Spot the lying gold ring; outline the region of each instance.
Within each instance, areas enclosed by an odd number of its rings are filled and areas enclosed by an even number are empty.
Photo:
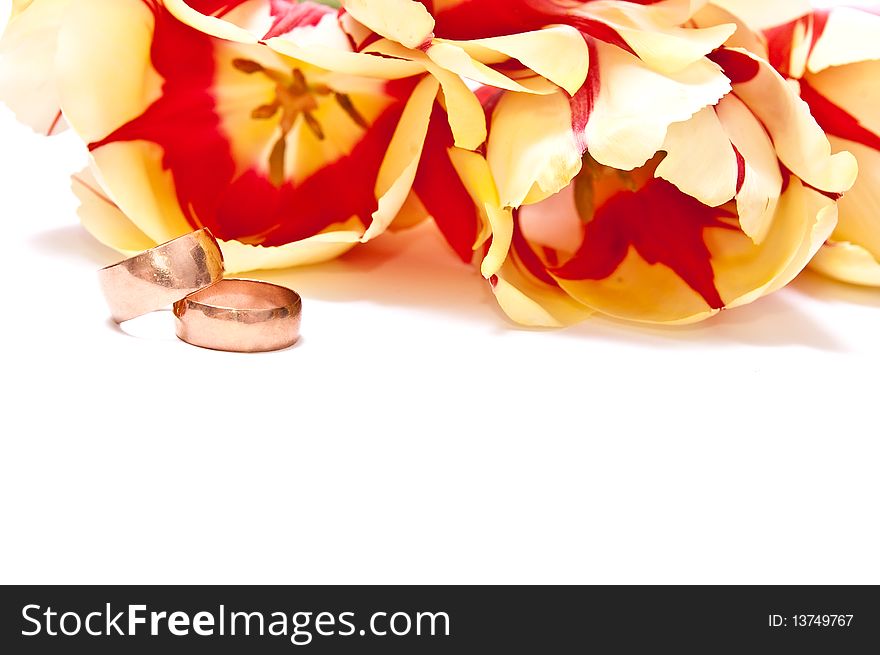
[[[118,323],[161,309],[196,291],[203,289],[221,280],[224,272],[223,257],[219,246],[208,229],[201,229],[156,247],[143,253],[99,271],[99,281],[114,320]]]
[[[285,287],[258,281],[239,279],[226,279],[174,303],[177,337],[190,344],[208,349],[237,352],[261,352],[279,350],[292,346],[299,338],[302,302],[299,294]]]

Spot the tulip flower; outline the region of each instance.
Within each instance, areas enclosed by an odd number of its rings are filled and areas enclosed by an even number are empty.
[[[289,29],[292,15],[296,20],[319,19],[329,10],[313,3],[297,3],[290,0],[275,0],[272,9],[282,8],[267,34],[266,20],[255,20],[253,16],[224,15],[221,22],[196,10],[196,3],[167,0],[165,4],[179,19],[197,24],[200,30],[218,36],[229,36],[230,24],[287,57],[304,58],[338,72],[364,74],[377,59],[408,65],[436,89],[436,98],[424,137],[420,161],[412,186],[413,191],[407,203],[408,217],[397,217],[394,223],[406,225],[430,214],[454,250],[465,262],[470,260],[487,226],[457,175],[449,155],[450,147],[474,151],[484,145],[488,133],[483,108],[466,80],[529,95],[554,94],[557,84],[574,92],[582,85],[587,73],[588,49],[579,32],[563,24],[530,32],[468,42],[430,39],[433,19],[422,4],[415,2],[344,2],[338,22],[354,52],[318,47],[313,41],[304,49],[302,35]],[[268,3],[256,1],[242,6],[254,9]],[[564,60],[547,53],[565,51]]]
[[[499,234],[506,247],[489,249],[483,268],[503,309],[516,321],[534,326],[557,326],[577,321],[593,311],[628,320],[656,323],[685,323],[703,320],[725,309],[749,303],[788,284],[808,263],[836,227],[837,197],[853,185],[857,172],[856,160],[847,152],[832,154],[831,144],[796,92],[767,62],[743,49],[724,47],[709,55],[714,74],[731,83],[731,91],[691,117],[669,124],[657,153],[635,166],[611,166],[594,156],[590,138],[573,179],[556,192],[556,181],[566,179],[552,172],[553,162],[561,160],[569,142],[560,137],[569,127],[566,121],[523,121],[525,103],[535,106],[530,98],[504,94],[489,105],[492,126],[485,167],[472,163],[460,166],[463,173],[499,211],[511,207],[512,229]],[[619,121],[624,106],[637,115],[643,111],[634,99],[648,87],[632,72],[629,104],[617,104]],[[682,95],[655,93],[650,112],[658,113]],[[541,158],[512,155],[539,150],[546,155]],[[600,106],[605,87],[601,86],[594,106]]]
[[[761,31],[770,61],[781,74],[794,81],[803,99],[835,148],[852,152],[859,162],[860,175],[854,187],[841,198],[838,226],[812,263],[813,268],[834,278],[853,283],[880,286],[880,90],[880,12],[876,9],[839,6],[831,9],[815,10],[801,2],[781,2],[778,7],[790,9],[787,16],[779,16],[772,22],[760,20],[760,12],[744,12],[733,3],[728,9],[739,16],[752,30]]]
[[[58,71],[64,115],[91,149],[94,181],[82,175],[75,184],[80,195],[98,193],[119,210],[92,213],[103,201],[83,203],[83,222],[101,240],[121,250],[119,220],[131,222],[126,243],[161,242],[197,227],[208,226],[221,241],[230,271],[305,264],[328,259],[382,233],[406,207],[436,95],[436,82],[419,76],[423,70],[409,63],[353,53],[334,16],[313,5],[308,13],[292,3],[264,3],[274,31],[293,30],[298,57],[280,54],[235,22],[259,18],[252,2],[125,0],[77,0],[67,10],[59,41]],[[327,66],[338,58],[348,65],[334,70]]]

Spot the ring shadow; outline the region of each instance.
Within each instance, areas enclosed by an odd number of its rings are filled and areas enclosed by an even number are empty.
[[[256,271],[243,276],[284,285],[295,289],[306,299],[345,303],[367,303],[430,312],[446,319],[479,323],[499,332],[541,332],[546,330],[524,328],[512,323],[499,308],[488,284],[474,267],[464,264],[451,253],[430,222],[415,228],[385,235],[381,238],[358,246],[344,256],[326,263],[283,270]],[[833,352],[845,352],[848,348],[798,306],[799,295],[824,300],[880,307],[880,293],[834,282],[807,271],[788,288],[747,306],[728,311],[697,325],[672,327],[643,325],[597,316],[580,325],[554,332],[569,338],[588,339],[650,347],[736,346],[745,345],[773,347],[798,346]],[[46,231],[32,239],[34,247],[51,255],[84,259],[99,267],[119,261],[119,254],[97,242],[78,225]]]

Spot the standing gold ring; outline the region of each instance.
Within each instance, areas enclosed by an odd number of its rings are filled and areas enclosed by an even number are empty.
[[[98,272],[102,290],[109,305],[113,319],[118,323],[161,309],[192,293],[206,288],[222,279],[224,271],[223,258],[219,245],[209,230],[204,228],[168,242],[117,264],[105,268]]]
[[[226,279],[174,303],[177,336],[188,344],[215,350],[238,352],[261,352],[279,350],[292,346],[299,338],[302,302],[299,294],[285,287],[259,281],[239,279]]]

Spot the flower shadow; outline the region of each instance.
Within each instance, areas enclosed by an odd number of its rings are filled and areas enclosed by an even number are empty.
[[[855,285],[837,281],[814,272],[809,270],[803,272],[790,288],[794,293],[829,303],[843,303],[880,308],[880,289]]]
[[[79,225],[71,225],[42,232],[32,237],[30,244],[40,252],[55,257],[69,259],[85,260],[99,268],[111,265],[122,260],[122,255],[102,244],[94,238]]]
[[[463,264],[449,250],[433,225],[428,224],[398,233],[390,233],[372,242],[358,246],[345,256],[327,263],[293,269],[257,271],[242,276],[285,285],[295,289],[305,298],[338,303],[363,303],[403,308],[409,311],[429,312],[445,320],[463,321],[479,325],[494,333],[537,332],[513,324],[499,309],[486,282],[474,267]],[[880,293],[826,281],[813,273],[807,273],[791,287],[747,306],[724,312],[710,320],[696,325],[671,327],[639,325],[602,317],[595,317],[578,326],[552,332],[567,338],[626,344],[650,348],[689,348],[753,346],[768,347],[798,346],[832,352],[846,352],[845,346],[802,308],[802,296],[880,306]],[[53,255],[84,258],[96,266],[104,266],[119,261],[119,255],[96,241],[77,225],[45,232],[31,241],[36,248]]]

